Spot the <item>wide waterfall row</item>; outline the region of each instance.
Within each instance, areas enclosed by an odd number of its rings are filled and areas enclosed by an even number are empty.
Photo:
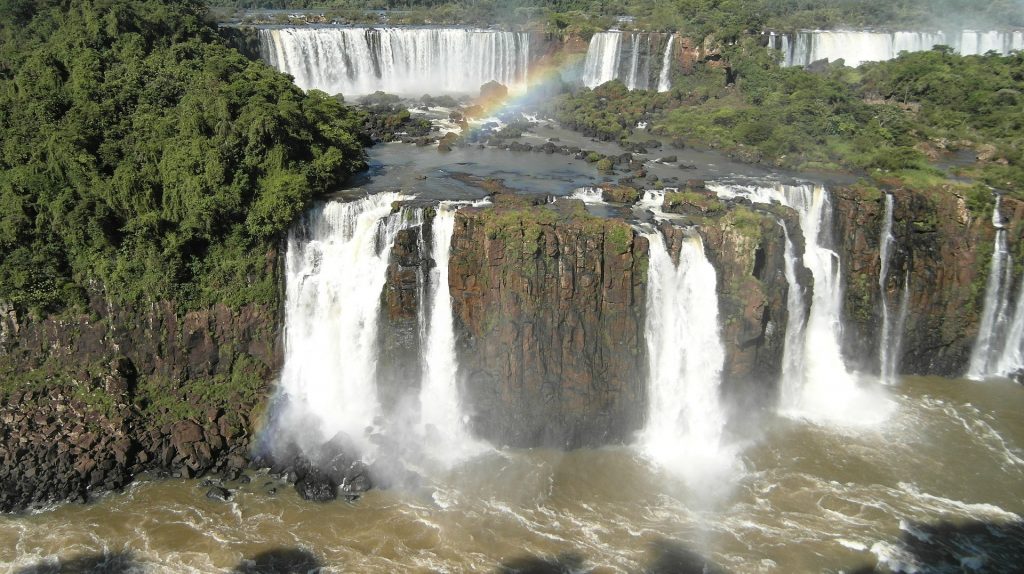
[[[822,59],[832,61],[843,59],[848,66],[856,67],[866,62],[885,61],[896,58],[902,51],[913,52],[926,51],[937,45],[948,45],[961,55],[981,55],[991,51],[1005,55],[1013,51],[1024,50],[1024,31],[965,31],[948,34],[944,32],[921,32],[825,31],[801,31],[794,34],[770,34],[769,46],[782,52],[784,66],[805,66]]]
[[[422,372],[418,404],[412,413],[403,412],[386,420],[378,393],[377,368],[380,353],[378,333],[381,293],[385,283],[391,248],[401,230],[419,226],[421,249],[424,245],[422,209],[407,208],[393,214],[393,202],[407,198],[391,191],[348,203],[331,202],[310,211],[289,236],[286,260],[286,285],[285,362],[280,381],[281,401],[275,427],[307,452],[339,436],[362,456],[373,460],[379,445],[375,435],[398,435],[399,440],[417,445],[430,460],[449,464],[479,449],[468,435],[458,393],[452,310],[447,278],[447,263],[457,204],[441,203],[433,220],[430,256],[435,262],[429,282],[429,293],[421,289],[419,321],[422,345]]]
[[[530,62],[529,33],[447,28],[369,28],[361,27],[327,28],[302,27],[297,28],[263,29],[259,31],[261,54],[264,60],[279,70],[293,76],[297,85],[304,89],[318,89],[332,94],[361,95],[378,91],[417,96],[427,93],[477,93],[481,85],[489,81],[497,81],[513,89],[526,85]]]
[[[997,196],[991,223],[996,229],[995,242],[984,299],[981,322],[971,357],[967,375],[970,379],[981,380],[989,377],[1011,375],[1024,368],[1024,292],[1024,277],[1017,288],[1018,294],[1011,313],[1011,295],[1013,284],[1013,261],[1007,245],[1007,232],[1004,227],[1000,210],[1001,197]]]
[[[649,33],[611,31],[594,34],[588,47],[582,77],[582,84],[588,87],[594,87],[613,80],[620,80],[630,89],[650,89],[652,85],[660,91],[667,91],[670,86],[670,73],[672,57],[673,36],[669,36],[663,47],[659,58],[652,53],[652,43],[656,38]],[[652,68],[658,71],[657,82],[652,82]]]

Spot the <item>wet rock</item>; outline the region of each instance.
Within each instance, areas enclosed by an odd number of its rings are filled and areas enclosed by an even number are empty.
[[[459,338],[459,362],[468,374],[466,404],[469,411],[476,413],[470,423],[477,435],[505,445],[573,447],[626,440],[639,427],[643,414],[643,368],[642,320],[645,297],[638,260],[646,255],[647,242],[623,222],[589,217],[578,202],[559,202],[550,206],[495,202],[494,208],[458,211],[452,245],[449,277],[457,331],[467,335]],[[615,333],[614,337],[584,335],[596,333]]]
[[[223,502],[227,502],[231,500],[233,495],[231,491],[221,486],[212,486],[206,493],[206,498]]]
[[[337,496],[337,485],[324,473],[320,470],[315,468],[306,473],[300,480],[295,483],[295,488],[301,498],[305,500],[316,502],[323,502],[334,500]]]

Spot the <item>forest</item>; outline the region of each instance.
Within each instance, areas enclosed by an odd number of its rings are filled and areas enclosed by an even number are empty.
[[[91,298],[129,304],[171,299],[182,309],[221,302],[233,305],[274,299],[277,287],[267,268],[284,232],[310,202],[364,166],[364,153],[356,132],[360,118],[334,98],[318,92],[304,93],[286,76],[227,47],[207,18],[202,1],[153,0],[5,0],[0,7],[0,213],[0,299],[35,314],[84,309]]]

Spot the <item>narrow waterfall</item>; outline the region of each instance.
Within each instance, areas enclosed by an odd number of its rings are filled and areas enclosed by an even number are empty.
[[[467,428],[460,398],[452,306],[449,285],[449,256],[457,209],[466,203],[442,202],[438,207],[432,223],[432,242],[431,257],[435,263],[430,272],[429,318],[422,330],[425,334],[422,352],[423,375],[420,391],[420,411],[421,431],[424,443],[436,459],[451,463],[479,451],[479,446],[472,438]],[[427,308],[428,304],[425,300],[420,308]],[[423,313],[421,317],[421,324],[428,314]]]
[[[894,202],[893,194],[885,194],[885,208],[883,225],[879,242],[880,270],[878,283],[879,287],[882,321],[879,339],[879,371],[882,382],[892,385],[895,381],[897,358],[893,356],[891,345],[892,341],[892,333],[890,323],[887,288],[889,267],[891,256],[891,249],[895,239],[892,234]]]
[[[285,357],[280,384],[285,406],[281,415],[283,427],[301,435],[292,437],[301,445],[316,446],[342,432],[365,455],[372,455],[374,449],[367,436],[367,429],[375,427],[380,411],[375,380],[377,357],[377,328],[381,294],[391,247],[399,230],[418,222],[402,213],[392,213],[392,203],[405,198],[397,193],[382,193],[347,203],[331,202],[310,211],[302,222],[289,234],[286,261]]]
[[[982,380],[988,377],[1007,374],[1019,367],[1017,360],[1020,352],[1021,338],[1024,334],[1024,325],[1010,325],[1009,308],[1013,263],[1007,246],[1007,233],[1004,227],[1000,211],[1001,197],[997,195],[992,217],[992,224],[996,229],[994,248],[984,298],[979,332],[975,341],[966,377],[975,380]],[[1024,310],[1020,309],[1018,296],[1018,306],[1014,311],[1013,322],[1024,321]]]
[[[692,485],[705,489],[735,473],[736,460],[722,443],[726,417],[719,395],[725,353],[720,334],[715,270],[705,255],[703,243],[698,234],[689,235],[682,243],[677,265],[673,261],[659,232],[644,233],[650,244],[650,261],[648,275],[648,306],[645,330],[649,360],[649,403],[647,421],[640,440],[644,452],[656,463],[682,475]]]
[[[780,406],[782,411],[817,422],[856,425],[875,423],[887,417],[892,404],[858,385],[857,376],[847,368],[841,352],[842,322],[841,314],[843,297],[839,254],[831,249],[832,206],[827,191],[821,186],[808,185],[761,187],[708,184],[720,197],[744,196],[755,202],[768,203],[775,201],[795,209],[799,214],[805,245],[803,263],[811,272],[814,282],[813,297],[804,332],[800,360],[792,355],[797,349],[788,347],[783,364],[803,366],[798,380],[784,381]],[[794,325],[794,315],[790,315],[790,325]]]
[[[788,230],[783,222],[779,221],[785,236],[784,271],[788,287],[787,296],[787,311],[788,319],[784,344],[782,378],[780,382],[780,403],[784,405],[797,404],[802,388],[804,367],[805,329],[806,314],[804,305],[803,290],[798,281],[796,268],[797,258]]]
[[[260,29],[259,34],[262,58],[278,70],[292,75],[298,87],[348,95],[363,95],[377,91],[418,96],[424,93],[477,93],[482,84],[493,80],[515,89],[523,89],[527,81],[530,61],[528,33],[470,29],[438,28],[374,28],[354,27],[336,28],[302,27],[298,28]]]
[[[768,41],[770,46],[783,52],[783,66],[805,66],[822,59],[833,61],[843,59],[848,66],[856,67],[865,62],[892,60],[902,51],[913,52],[927,51],[938,45],[949,45],[958,53],[964,55],[981,55],[991,51],[1006,55],[1015,50],[1024,50],[1024,31],[976,31],[966,30],[949,35],[942,31],[928,32],[904,31],[886,32],[839,30],[804,30],[791,35],[783,34],[773,34]]]
[[[1021,283],[1018,287],[1018,291],[1013,313],[1006,338],[1006,342],[998,358],[996,370],[999,375],[1008,376],[1012,375],[1024,368],[1024,278],[1022,278]]]
[[[669,91],[671,87],[670,74],[672,58],[672,52],[675,35],[671,34],[666,45],[662,60],[662,64],[659,77],[657,92],[665,92]]]

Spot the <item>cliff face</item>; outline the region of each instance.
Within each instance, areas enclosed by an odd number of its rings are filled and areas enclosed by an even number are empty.
[[[280,313],[276,306],[249,306],[233,310],[221,305],[180,315],[169,302],[141,309],[98,304],[89,315],[72,318],[29,320],[7,309],[0,318],[0,370],[5,390],[0,398],[0,512],[34,503],[85,497],[90,491],[121,487],[136,473],[153,468],[191,477],[213,470],[235,472],[246,464],[249,441],[260,407],[281,364]]]
[[[902,334],[902,352],[897,364],[900,373],[960,376],[966,368],[978,329],[995,234],[991,221],[991,204],[976,205],[969,210],[965,195],[944,189],[924,192],[894,191],[893,228],[894,241],[886,285],[891,321],[896,321],[906,285],[908,289],[906,321]],[[884,195],[873,189],[841,188],[833,192],[835,211],[834,234],[843,264],[842,272],[846,287],[844,302],[844,354],[860,369],[876,373],[881,324],[881,297],[878,281],[880,270],[880,236],[884,220]],[[1024,203],[1004,197],[1002,207],[1004,218],[1011,222],[1008,235],[1012,252],[1019,247]]]
[[[434,264],[430,257],[431,222],[428,218],[423,225],[399,231],[390,253],[385,285],[381,295],[381,309],[380,326],[378,330],[379,360],[377,369],[378,391],[382,406],[386,409],[392,409],[411,389],[418,388],[422,369],[421,360],[420,306],[428,304],[421,300],[429,287],[426,277]]]
[[[690,190],[682,193],[668,194],[663,205],[663,211],[684,216],[675,225],[662,224],[662,233],[669,239],[670,253],[677,258],[684,231],[678,225],[696,226],[704,241],[706,255],[716,270],[721,334],[726,353],[723,375],[724,391],[735,400],[751,400],[758,408],[770,408],[774,403],[783,360],[785,335],[789,319],[787,300],[789,287],[785,274],[785,225],[793,239],[798,281],[803,292],[805,306],[809,305],[814,286],[810,273],[802,264],[803,246],[798,217],[794,211],[780,206],[733,204],[717,199],[711,192]]]
[[[457,214],[450,261],[450,283],[466,405],[471,412],[473,431],[479,436],[503,445],[575,447],[627,441],[642,424],[646,365],[643,337],[647,242],[622,221],[589,217],[579,201],[561,201],[553,207],[508,203],[499,195],[493,208],[462,209]]]

